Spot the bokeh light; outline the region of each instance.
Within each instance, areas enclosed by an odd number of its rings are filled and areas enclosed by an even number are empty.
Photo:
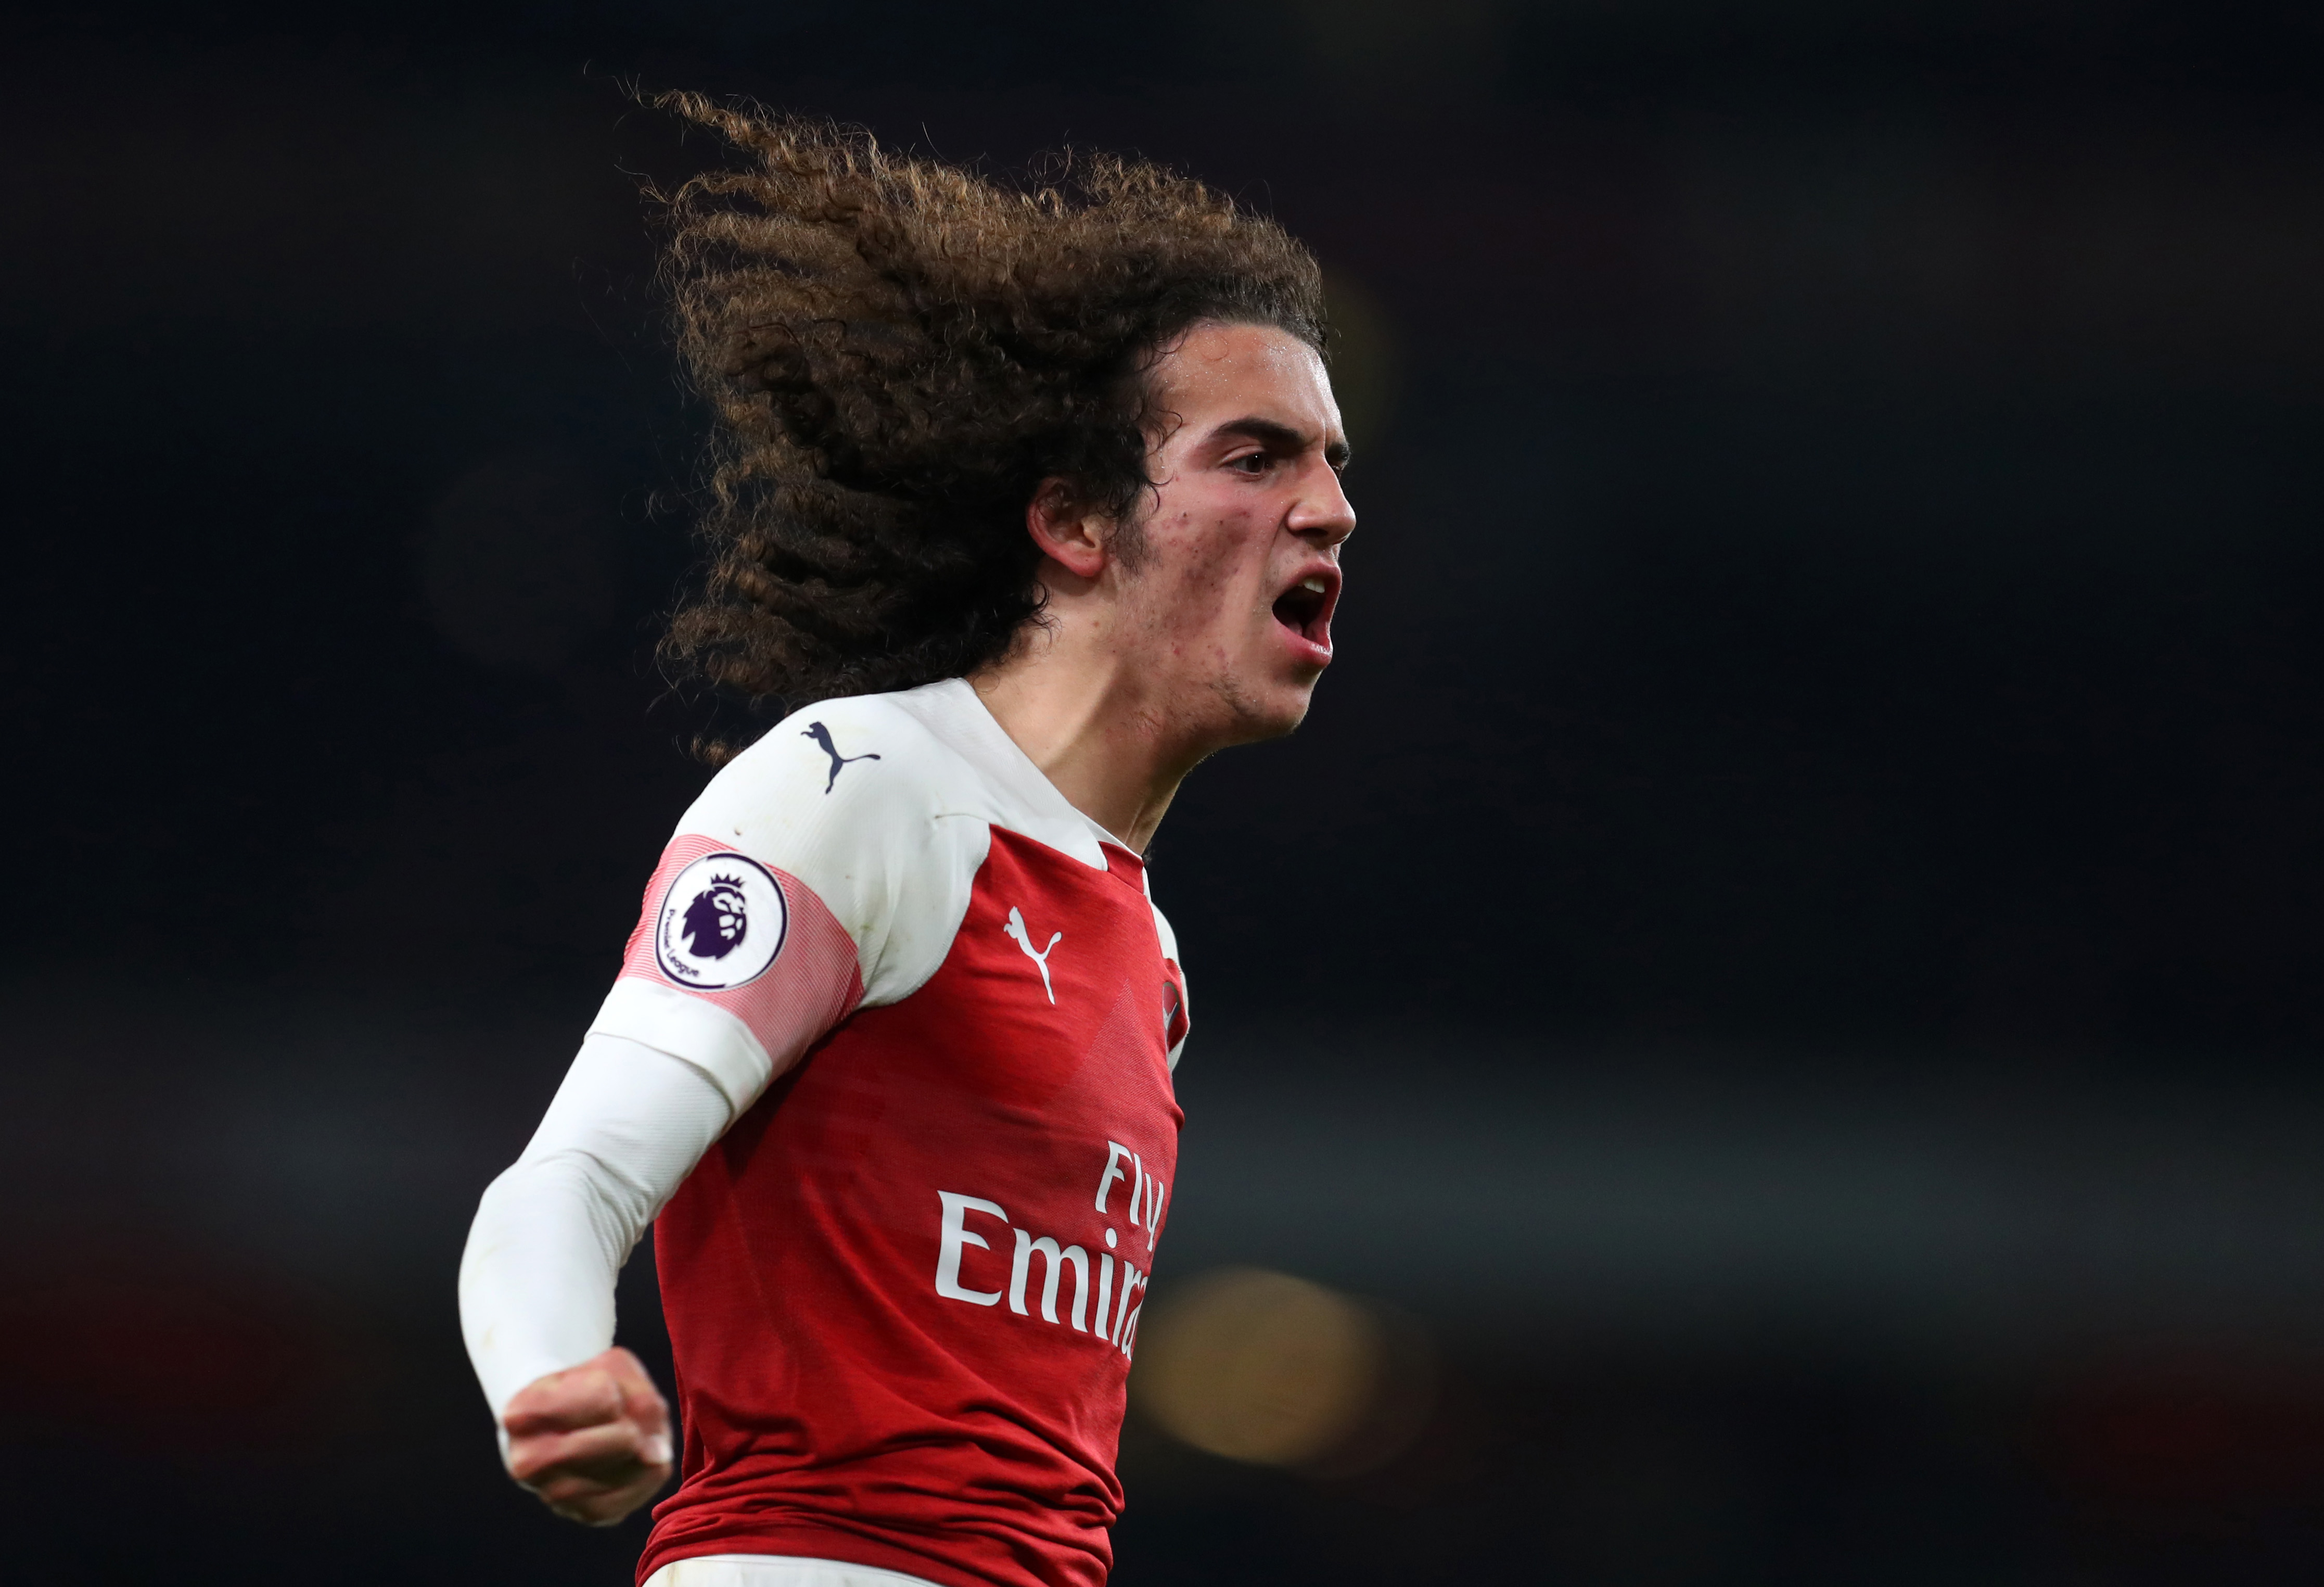
[[[1337,1472],[1354,1464],[1372,1465],[1392,1454],[1417,1421],[1406,1407],[1425,1383],[1410,1350],[1397,1351],[1395,1324],[1367,1304],[1300,1278],[1259,1269],[1227,1268],[1204,1276],[1171,1293],[1142,1324],[1132,1390],[1136,1404],[1173,1436],[1205,1453],[1251,1464]]]
[[[12,9],[0,308],[11,488],[12,973],[0,977],[0,1178],[24,1232],[0,1257],[0,1335],[31,1385],[0,1408],[25,1580],[267,1583],[532,1582],[627,1587],[644,1527],[572,1528],[510,1489],[456,1326],[453,1276],[478,1193],[526,1141],[614,971],[653,858],[708,773],[684,748],[771,721],[669,684],[652,646],[694,564],[704,417],[675,374],[650,203],[716,157],[625,91],[691,87],[865,125],[887,143],[1020,173],[1056,148],[1133,151],[1210,180],[1312,243],[1323,267],[1358,512],[1334,664],[1299,734],[1205,764],[1173,802],[1152,872],[1200,1012],[1174,1084],[1186,1119],[1124,1426],[1115,1587],[1550,1580],[1560,1583],[2306,1582],[2324,1565],[2324,33],[2310,7],[1923,1],[1903,7],[1295,0],[1186,7],[833,5],[27,5]],[[622,1279],[621,1333],[669,1381],[650,1251]]]

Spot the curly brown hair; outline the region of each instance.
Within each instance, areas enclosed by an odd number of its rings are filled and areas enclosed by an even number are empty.
[[[1202,322],[1266,324],[1324,347],[1322,279],[1314,256],[1279,226],[1194,179],[1119,156],[1059,155],[1044,184],[1015,190],[960,167],[882,150],[868,134],[670,94],[655,102],[723,135],[748,161],[694,177],[666,199],[671,231],[665,260],[685,363],[718,420],[700,530],[711,553],[705,587],[675,614],[661,650],[666,662],[750,698],[796,707],[835,695],[895,689],[965,674],[1001,657],[1042,603],[1024,513],[1044,480],[1062,478],[1079,502],[1133,534],[1150,438],[1161,421],[1146,374],[1176,336]]]

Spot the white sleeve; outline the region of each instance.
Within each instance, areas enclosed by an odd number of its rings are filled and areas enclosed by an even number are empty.
[[[460,1268],[459,1297],[465,1342],[496,1421],[514,1394],[541,1376],[586,1361],[613,1342],[615,1279],[642,1232],[711,1146],[757,1096],[732,1097],[696,1066],[622,1037],[588,1035],[532,1140],[517,1160],[485,1190],[473,1223]]]
[[[515,1393],[542,1375],[586,1361],[613,1342],[614,1280],[633,1245],[713,1142],[818,1039],[859,1006],[897,1001],[931,976],[951,946],[990,835],[984,819],[960,820],[958,758],[885,696],[829,700],[781,724],[719,772],[678,826],[650,883],[620,973],[530,1145],[482,1197],[461,1266],[463,1336],[496,1418]]]
[[[678,823],[649,883],[621,972],[591,1027],[591,1033],[623,1037],[696,1064],[730,1093],[762,1089],[855,1009],[899,1001],[933,975],[951,946],[990,838],[986,821],[957,819],[959,764],[922,724],[880,696],[827,701],[783,722],[720,770]]]

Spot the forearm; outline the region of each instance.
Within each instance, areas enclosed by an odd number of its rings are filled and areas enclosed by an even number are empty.
[[[480,1203],[461,1265],[460,1298],[463,1329],[469,1355],[496,1419],[517,1391],[543,1375],[578,1364],[611,1345],[615,1329],[614,1284],[621,1267],[644,1223],[592,1182],[587,1165],[567,1157],[519,1162],[495,1180]]]
[[[651,1220],[747,1099],[728,1099],[701,1069],[621,1037],[592,1036],[586,1042],[530,1146],[483,1195],[463,1258],[459,1286],[463,1331],[471,1360],[497,1419],[516,1392],[542,1376],[586,1361],[611,1344],[614,1330],[614,1286],[621,1267]]]

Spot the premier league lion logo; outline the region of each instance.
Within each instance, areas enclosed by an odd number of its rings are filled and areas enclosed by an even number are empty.
[[[693,956],[698,959],[723,959],[744,940],[748,933],[748,909],[740,878],[715,874],[708,888],[696,895],[684,914],[682,928]]]
[[[788,930],[788,909],[780,885],[769,869],[749,857],[728,850],[700,855],[681,869],[664,891],[654,927],[655,959],[663,975],[678,986],[699,991],[718,991],[742,986],[764,973],[780,953]]]

